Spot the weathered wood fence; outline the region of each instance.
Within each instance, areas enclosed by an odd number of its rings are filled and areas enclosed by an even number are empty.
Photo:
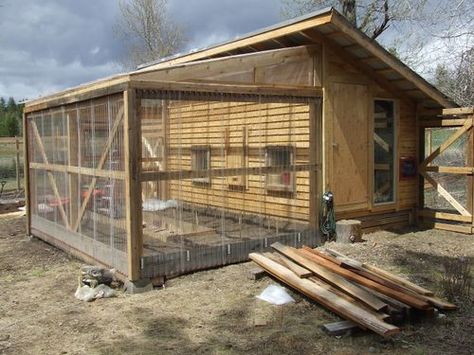
[[[22,189],[22,185],[23,165],[21,161],[21,157],[23,149],[23,137],[0,137],[0,158],[13,158],[15,163],[16,188],[18,191]],[[9,185],[6,189],[10,189]],[[2,169],[4,167],[0,167]]]

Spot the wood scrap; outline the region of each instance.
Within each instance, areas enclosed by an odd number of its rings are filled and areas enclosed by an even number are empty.
[[[405,293],[377,283],[353,272],[347,269],[337,265],[315,254],[303,249],[300,249],[295,252],[303,257],[308,259],[347,279],[348,280],[353,281],[361,285],[368,287],[386,295],[396,299],[413,307],[422,310],[428,310],[433,307],[419,295],[415,295],[410,293]]]
[[[400,284],[422,295],[429,296],[433,296],[434,294],[433,292],[422,287],[408,280],[387,271],[366,263],[359,263],[361,267],[381,276]],[[333,255],[336,255],[346,260],[350,260],[350,264],[345,264],[354,267],[354,261],[342,254],[330,249],[324,249]]]
[[[295,263],[289,259],[279,254],[275,253],[264,253],[263,255],[269,258],[274,261],[278,262],[292,271],[299,277],[301,278],[305,278],[309,277],[313,275],[313,272]]]
[[[417,293],[411,289],[400,284],[385,277],[371,271],[365,268],[364,264],[344,258],[337,258],[324,253],[324,252],[304,246],[303,248],[308,251],[340,266],[348,269],[355,273],[380,284],[394,289],[402,292]]]
[[[278,279],[283,282],[302,293],[311,299],[323,305],[335,313],[360,325],[365,329],[369,329],[382,336],[387,336],[400,332],[399,328],[393,325],[387,323],[379,319],[372,314],[362,309],[329,291],[308,279],[300,278],[289,269],[258,253],[252,253],[248,256],[261,267]]]
[[[427,316],[435,313],[435,308],[446,310],[456,309],[455,305],[444,301],[434,296],[432,292],[398,276],[384,270],[359,262],[333,250],[327,249],[313,249],[306,247],[298,249],[275,242],[272,247],[277,253],[253,254],[249,257],[270,274],[315,301],[344,318],[347,322],[333,327],[335,332],[354,328],[369,329],[384,336],[400,331],[393,323],[399,324],[415,315]],[[413,312],[419,309],[423,312]]]
[[[258,280],[266,276],[267,274],[265,270],[259,267],[257,267],[250,270],[249,271],[247,275],[249,279],[254,280]]]
[[[311,271],[320,278],[321,278],[333,286],[342,290],[351,296],[357,299],[376,311],[378,311],[386,309],[388,305],[375,297],[368,292],[353,284],[344,278],[305,258],[297,253],[296,249],[284,245],[280,243],[275,243],[271,246],[280,253]]]
[[[343,335],[356,330],[360,327],[355,323],[351,321],[345,320],[344,321],[340,321],[329,323],[323,325],[323,329],[330,335],[337,336]]]

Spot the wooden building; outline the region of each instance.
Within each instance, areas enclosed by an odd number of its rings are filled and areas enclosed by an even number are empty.
[[[89,261],[115,267],[130,280],[175,275],[199,269],[246,260],[250,251],[264,249],[276,240],[296,245],[318,243],[318,216],[321,196],[324,191],[334,192],[337,218],[356,217],[363,219],[366,230],[391,225],[406,225],[414,221],[415,213],[423,204],[416,166],[423,156],[423,133],[417,122],[437,116],[455,104],[375,42],[353,27],[336,10],[328,9],[246,35],[232,41],[146,65],[135,71],[84,85],[26,103],[24,123],[27,177],[28,232]]]

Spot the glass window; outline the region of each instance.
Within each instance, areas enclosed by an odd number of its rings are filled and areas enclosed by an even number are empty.
[[[394,102],[389,100],[375,100],[374,105],[374,133],[373,137],[374,141],[374,203],[385,203],[394,201],[394,181],[395,171],[394,167],[395,149],[395,121]]]
[[[291,146],[267,146],[265,152],[266,167],[279,167],[278,171],[266,174],[266,190],[279,191],[294,192],[294,187],[295,183],[294,178],[294,173],[290,171],[291,165],[293,165],[294,151]]]
[[[191,168],[193,171],[200,170],[210,170],[210,146],[195,146],[191,148]],[[192,178],[193,183],[210,184],[210,177],[200,177],[198,178]]]

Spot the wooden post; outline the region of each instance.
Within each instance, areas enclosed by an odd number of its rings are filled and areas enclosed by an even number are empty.
[[[168,163],[168,151],[169,151],[168,147],[169,119],[169,100],[161,100],[162,108],[162,170],[166,171]],[[159,194],[158,198],[162,200],[166,200],[170,197],[169,190],[169,181],[160,181],[156,183],[159,185]]]
[[[470,206],[470,212],[472,216],[471,219],[471,234],[474,234],[474,176],[469,174],[468,179],[468,209]],[[467,149],[468,151],[469,167],[474,167],[474,127],[471,127],[469,138],[467,142],[468,146]],[[469,117],[474,121],[474,114]]]
[[[23,113],[23,144],[24,166],[24,183],[25,205],[27,218],[26,225],[26,235],[31,235],[31,217],[30,194],[29,173],[30,173],[29,166],[29,152],[28,145],[29,141],[28,136],[28,129],[27,118],[25,113]]]
[[[415,118],[416,126],[416,135],[417,137],[415,150],[418,159],[417,164],[421,163],[425,158],[425,129],[420,126],[420,105],[417,105],[416,108]],[[419,211],[424,209],[424,203],[425,179],[418,171],[417,176],[418,183],[417,196],[417,204],[414,217],[416,226],[420,224]]]
[[[132,281],[136,281],[141,279],[141,260],[143,249],[142,210],[140,174],[141,172],[141,123],[137,116],[138,105],[139,103],[136,97],[136,91],[133,89],[128,89],[124,94],[124,144],[126,181],[125,179],[126,201],[127,248],[128,262],[128,278]]]
[[[67,136],[68,152],[68,166],[78,166],[78,152],[79,148],[78,129],[77,125],[79,109],[74,109],[74,111],[70,111],[67,113],[63,112],[66,116],[67,130],[68,138]],[[70,206],[69,211],[70,225],[73,226],[77,223],[79,212],[79,204],[81,203],[78,174],[69,172],[68,175]]]
[[[319,222],[319,202],[321,197],[322,183],[321,159],[322,145],[322,141],[321,128],[322,124],[321,119],[321,101],[319,98],[319,102],[311,103],[310,106],[309,122],[310,132],[310,152],[309,163],[313,166],[310,170],[310,190],[309,213],[309,220],[311,229],[316,232],[318,230]]]
[[[17,186],[17,190],[18,192],[21,188],[20,173],[20,147],[19,140],[18,136],[15,136],[16,155],[16,174]]]

